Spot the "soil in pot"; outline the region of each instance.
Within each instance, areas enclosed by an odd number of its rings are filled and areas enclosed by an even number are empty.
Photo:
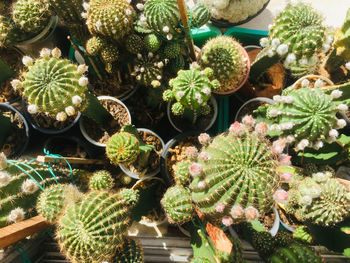
[[[63,129],[67,127],[73,123],[77,117],[77,113],[73,116],[68,116],[66,120],[64,121],[58,121],[50,116],[44,113],[37,113],[30,116],[32,117],[34,124],[38,127],[48,129],[52,129],[59,130]]]
[[[13,111],[8,109],[0,108],[0,110],[4,116],[9,117],[11,122],[11,129],[1,149],[0,148],[0,152],[4,152],[7,157],[10,157],[16,155],[16,153],[19,153],[21,149],[22,149],[26,142],[26,130],[25,125],[20,115]]]
[[[161,140],[158,137],[151,133],[146,131],[138,131],[138,133],[143,142],[144,142],[149,145],[153,145],[154,147],[151,151],[149,156],[148,163],[147,167],[142,167],[138,164],[138,160],[130,164],[124,166],[132,172],[136,174],[140,175],[140,178],[144,175],[151,172],[156,170],[160,165],[160,157],[163,149]]]
[[[283,223],[296,229],[299,226],[304,224],[302,223],[296,219],[294,215],[286,213],[285,211],[278,206],[277,205],[278,214],[279,212],[280,219]]]
[[[112,115],[114,120],[112,122],[106,123],[102,126],[96,123],[93,119],[83,116],[83,124],[88,135],[92,139],[99,143],[106,144],[110,137],[121,129],[124,125],[129,124],[131,121],[128,115],[126,108],[117,102],[110,100],[100,100],[101,105]]]
[[[253,86],[248,80],[242,88],[238,90],[239,94],[247,98],[262,97],[272,98],[274,95],[278,95],[282,90],[284,86],[286,75],[286,71],[283,66],[283,64],[279,62],[267,70],[260,81],[257,85],[258,87]],[[262,49],[253,49],[253,50],[248,51],[249,60],[253,62],[258,54]]]

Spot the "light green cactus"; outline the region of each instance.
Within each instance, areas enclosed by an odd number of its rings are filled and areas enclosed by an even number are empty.
[[[261,40],[261,43],[264,48],[258,55],[251,66],[249,80],[253,83],[257,83],[265,71],[277,63],[281,60],[285,59],[284,66],[292,71],[292,75],[296,71],[297,75],[306,75],[314,72],[308,72],[308,69],[315,69],[314,65],[318,63],[317,55],[321,52],[326,39],[326,28],[322,25],[323,19],[319,12],[310,5],[300,1],[295,4],[290,3],[285,8],[278,16],[276,16],[269,31],[269,37]]]
[[[85,195],[80,203],[68,205],[64,214],[58,222],[58,227],[56,235],[61,249],[67,258],[74,263],[89,262],[99,262],[111,260],[115,254],[118,247],[122,245],[124,235],[128,227],[130,219],[130,210],[122,199],[116,194],[111,194],[104,191],[94,191]]]
[[[104,190],[108,191],[112,189],[114,186],[114,181],[111,175],[108,171],[104,170],[100,170],[93,173],[93,174],[89,181],[89,188],[92,190]]]
[[[191,182],[191,176],[189,170],[189,166],[191,165],[191,161],[189,160],[185,160],[177,163],[176,164],[174,168],[174,179],[176,184],[185,186]]]
[[[126,188],[119,191],[118,195],[124,200],[128,207],[133,208],[131,207],[135,207],[138,202],[139,202],[140,194],[139,190],[129,189]]]
[[[304,242],[310,245],[313,239],[313,238],[309,232],[306,226],[298,226],[293,233],[293,239],[296,239],[294,240]]]
[[[134,64],[134,69],[136,77],[136,81],[142,85],[157,88],[161,86],[161,82],[163,78],[163,68],[165,63],[157,56],[155,55],[151,52],[147,53],[149,54],[141,54],[139,53],[135,59]]]
[[[88,54],[94,56],[98,55],[104,46],[107,45],[107,41],[102,38],[98,36],[95,36],[91,38],[86,42],[86,50]]]
[[[161,203],[165,211],[168,218],[169,223],[176,224],[180,225],[190,221],[193,217],[195,212],[195,208],[193,202],[192,204],[191,195],[189,189],[180,185],[176,185],[168,189],[162,198]]]
[[[129,238],[125,238],[121,248],[119,250],[116,255],[116,259],[113,260],[113,263],[143,263],[144,261],[143,249],[139,242],[133,239]]]
[[[155,34],[147,34],[144,38],[144,44],[146,49],[150,52],[154,52],[158,51],[162,44],[162,40]]]

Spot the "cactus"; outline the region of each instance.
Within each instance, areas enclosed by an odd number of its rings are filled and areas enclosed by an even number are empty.
[[[196,203],[198,211],[202,213],[213,220],[221,219],[226,226],[236,222],[248,221],[253,220],[270,211],[274,203],[273,196],[279,185],[280,179],[276,169],[278,165],[277,156],[283,151],[284,145],[279,142],[275,143],[271,146],[269,141],[265,137],[267,130],[267,124],[258,124],[254,127],[255,121],[250,115],[243,118],[243,125],[237,122],[230,126],[229,132],[216,136],[208,146],[203,147],[197,162],[192,163],[190,167],[190,172],[194,179],[190,185],[192,192],[192,200]]]
[[[286,207],[287,211],[293,212],[298,219],[302,221],[308,220],[315,224],[326,226],[331,226],[343,221],[346,218],[350,216],[350,198],[349,191],[334,178],[329,177],[328,173],[319,172],[314,174],[312,178],[308,177],[300,181],[296,181],[292,186],[294,187],[290,190],[292,201],[287,203]],[[297,199],[297,205],[295,202]]]
[[[275,237],[274,236],[275,242],[277,247],[285,247],[289,246],[292,242],[292,236],[290,232],[286,230],[280,229],[279,229]]]
[[[293,242],[290,246],[277,249],[275,253],[270,257],[269,262],[272,263],[279,263],[283,262],[296,263],[306,262],[315,263],[321,263],[325,262],[323,258],[310,247]]]
[[[208,259],[204,257],[194,257],[193,259],[192,257],[191,263],[210,263],[212,262]]]
[[[133,26],[133,13],[135,12],[133,8],[127,1],[123,0],[111,0],[107,2],[103,0],[91,0],[87,9],[86,17],[89,31],[90,31],[92,35],[104,37],[109,39],[119,41],[132,32]]]
[[[267,258],[273,253],[276,248],[275,240],[274,239],[269,232],[263,231],[262,232],[254,231],[252,235],[252,244],[254,248],[259,254],[263,259]]]
[[[177,185],[172,187],[167,190],[162,199],[161,203],[165,211],[168,218],[169,223],[174,224],[178,224],[180,225],[190,221],[194,215],[195,211],[194,205],[191,200],[191,195],[189,189],[185,187]]]
[[[94,172],[92,176],[89,181],[89,188],[92,190],[105,190],[107,191],[112,189],[114,185],[114,183],[113,179],[111,175],[108,171],[103,170],[99,170],[101,171]]]
[[[205,6],[205,5],[201,3],[197,3],[190,11],[189,13],[191,14],[192,22],[192,23],[195,27],[199,28],[206,24],[210,20],[211,16],[209,8]]]
[[[169,40],[175,40],[182,39],[186,36],[180,26],[181,18],[180,14],[176,0],[147,0],[144,6],[144,14],[147,20],[148,26],[157,34],[163,38]]]
[[[7,161],[4,154],[0,154],[0,201],[1,205],[0,210],[0,227],[6,226],[8,224],[20,221],[28,217],[29,215],[34,213],[35,203],[42,189],[42,190],[52,184],[56,184],[56,180],[61,183],[69,182],[71,179],[69,176],[70,172],[69,169],[59,168],[51,168],[56,178],[53,177],[47,166],[43,164],[30,162],[22,160],[15,161],[11,160]],[[77,176],[78,171],[73,171],[73,175]]]
[[[176,184],[180,185],[185,186],[191,182],[191,176],[189,170],[189,166],[191,165],[191,161],[189,160],[185,160],[177,163],[176,164],[174,168],[174,179]]]
[[[28,57],[24,57],[23,60],[27,67],[27,71],[22,74],[23,81],[16,80],[12,81],[12,86],[21,90],[23,95],[27,99],[28,105],[28,112],[33,114],[39,112],[46,113],[57,120],[64,121],[69,116],[75,115],[75,113],[86,108],[85,94],[87,90],[87,79],[83,74],[86,70],[86,66],[77,66],[73,64],[68,60],[59,58],[62,51],[56,48],[51,51],[45,48],[41,52],[41,57],[34,61]]]
[[[0,47],[8,47],[13,45],[18,42],[25,40],[28,36],[29,34],[22,31],[19,28],[11,19],[6,16],[2,15],[0,15]]]
[[[312,244],[311,243],[313,239],[306,226],[298,226],[293,233],[293,239],[297,240],[295,241],[300,241],[308,244]]]
[[[161,60],[151,52],[150,52],[146,55],[138,54],[137,57],[134,62],[134,68],[136,77],[136,81],[142,85],[156,88],[160,87],[161,83],[161,81],[163,78],[163,70],[164,62]]]
[[[124,201],[127,205],[127,206],[131,208],[131,207],[135,207],[138,202],[139,202],[140,194],[138,190],[130,189],[125,189],[127,188],[123,189],[117,194],[124,200]]]
[[[164,48],[163,53],[165,57],[165,58],[170,59],[174,58],[180,55],[181,53],[181,45],[178,43],[167,43]]]
[[[39,214],[45,218],[48,222],[52,223],[56,223],[59,217],[63,212],[66,205],[80,201],[82,195],[76,187],[72,185],[62,184],[58,184],[56,185],[52,185],[45,189],[39,196],[37,201],[36,208]]]
[[[96,262],[109,261],[115,255],[116,249],[123,243],[123,236],[126,232],[130,219],[130,213],[129,209],[123,200],[117,195],[102,191],[101,192],[93,191],[85,195],[80,203],[68,205],[64,214],[58,222],[58,227],[56,235],[61,249],[65,254],[68,259],[74,263],[89,262]]]
[[[232,89],[239,85],[245,76],[246,74],[246,67],[244,54],[241,46],[234,38],[227,36],[219,36],[209,40],[201,50],[199,62],[202,68],[208,67],[213,69],[214,73],[214,77],[220,82],[221,86],[221,90],[225,90]]]
[[[132,34],[128,36],[125,41],[125,46],[128,51],[133,54],[137,54],[140,53],[143,49],[143,41],[141,37],[135,34]]]
[[[213,70],[209,68],[207,68],[201,72],[198,68],[194,68],[189,70],[180,70],[176,78],[169,81],[169,85],[172,89],[165,90],[163,93],[163,99],[169,102],[175,99],[177,101],[172,107],[172,112],[176,115],[183,115],[186,109],[188,109],[194,113],[193,123],[195,122],[196,116],[202,112],[208,114],[208,108],[210,109],[207,103],[211,95],[211,92],[218,89],[219,85],[218,81],[208,79],[212,76]]]
[[[125,238],[121,248],[119,250],[116,255],[116,259],[112,261],[114,262],[112,263],[142,263],[144,262],[143,249],[141,245],[136,240],[129,238]]]
[[[177,74],[179,70],[185,69],[186,63],[184,58],[183,55],[179,55],[174,58],[169,60],[169,64],[167,66],[173,74]]]
[[[252,83],[256,83],[265,71],[281,60],[285,59],[284,65],[287,69],[291,69],[293,74],[293,68],[297,69],[299,74],[300,67],[306,66],[311,67],[319,62],[317,56],[320,53],[326,40],[326,28],[322,25],[323,19],[316,9],[314,9],[311,5],[300,2],[288,4],[280,14],[276,16],[270,29],[268,38],[263,38],[260,43],[264,48],[259,54],[251,66],[250,75],[249,79]]]
[[[162,44],[162,40],[155,34],[147,34],[144,39],[144,44],[146,49],[150,52],[154,52],[158,51]]]
[[[107,43],[104,39],[98,36],[95,36],[91,38],[86,42],[86,50],[89,55],[94,56],[98,55],[102,49]]]

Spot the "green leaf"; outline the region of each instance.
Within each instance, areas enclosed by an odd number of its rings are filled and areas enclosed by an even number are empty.
[[[350,258],[350,248],[348,248],[343,251],[343,255],[349,258]]]
[[[196,257],[203,257],[207,258],[210,262],[216,262],[214,258],[214,253],[215,253],[208,241],[205,237],[204,235],[205,235],[200,228],[191,223],[190,226],[191,242],[191,246],[193,250],[193,256]]]

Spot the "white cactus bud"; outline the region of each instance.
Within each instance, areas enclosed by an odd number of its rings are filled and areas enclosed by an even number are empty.
[[[29,179],[25,180],[22,184],[21,189],[23,193],[27,195],[32,194],[38,190],[39,188],[38,184],[33,180],[32,179]]]
[[[314,85],[316,88],[320,88],[326,85],[326,83],[320,79],[317,79]]]
[[[330,95],[331,97],[331,99],[336,99],[341,97],[343,92],[339,90],[333,90]]]
[[[154,54],[151,52],[149,52],[148,55],[149,58],[153,58]]]
[[[164,67],[164,63],[162,62],[158,62],[157,65],[158,68],[163,68]]]
[[[11,176],[5,171],[0,171],[0,187],[4,187],[4,186],[8,185],[11,180]]]
[[[295,141],[295,137],[293,135],[289,135],[286,137],[286,141],[289,143],[291,143]]]
[[[34,104],[30,104],[32,105],[28,105],[27,110],[30,114],[36,114],[38,111],[38,107]]]
[[[136,6],[137,9],[141,11],[145,10],[144,9],[144,5],[142,3],[138,3]]]
[[[2,152],[0,152],[0,171],[3,170],[5,170],[7,167],[7,159],[6,155]]]
[[[84,10],[88,11],[90,9],[90,5],[86,2],[83,2],[83,6]]]
[[[345,127],[347,123],[346,122],[344,119],[338,119],[337,121],[337,125],[339,129],[341,129]]]
[[[56,120],[62,122],[66,120],[67,118],[67,114],[64,112],[60,112],[56,114]]]
[[[22,82],[20,80],[16,79],[15,79],[10,82],[12,86],[12,87],[15,91],[22,88],[23,86]]]
[[[84,64],[80,65],[79,65],[77,69],[78,73],[83,74],[88,71],[88,66]]]
[[[62,53],[60,49],[56,47],[57,48],[54,48],[51,52],[52,57],[59,58],[61,57]]]
[[[80,86],[84,87],[88,85],[89,82],[87,77],[81,77],[78,82]]]
[[[142,54],[138,53],[137,56],[138,59],[142,59]]]
[[[296,149],[299,151],[299,150],[303,150],[307,147],[308,147],[310,143],[309,142],[307,139],[304,139],[300,141],[297,145]]]
[[[273,57],[275,55],[275,51],[271,49],[270,48],[267,52],[268,57]]]
[[[82,98],[78,95],[76,95],[72,97],[72,103],[75,105],[81,104],[82,102]]]
[[[280,40],[278,38],[274,38],[273,40],[272,38],[271,45],[272,47],[276,49],[280,44]]]
[[[344,112],[348,110],[348,106],[345,104],[339,104],[337,108],[338,108],[339,111]]]
[[[303,196],[299,199],[299,203],[302,205],[306,205],[307,206],[312,204],[312,197],[309,195],[305,195]]]
[[[324,143],[321,141],[316,141],[313,146],[314,149],[317,150],[318,150],[324,146]]]
[[[268,114],[269,114],[270,117],[275,117],[279,115],[279,111],[276,109],[271,109]]]
[[[168,40],[172,40],[173,39],[173,35],[169,33],[170,34],[166,34],[168,35],[166,36]]]
[[[102,27],[102,23],[99,19],[98,21],[96,21],[95,25],[98,31],[100,31],[101,25]]]
[[[132,14],[132,10],[128,8],[127,8],[125,12],[126,14],[126,15],[130,16]]]
[[[27,67],[32,65],[33,64],[33,60],[32,58],[28,56],[24,56],[22,59],[22,63],[26,66],[27,66]]]
[[[301,83],[302,87],[308,87],[310,85],[310,81],[307,79],[303,79]]]
[[[160,76],[159,74],[157,77],[157,80],[161,80],[162,78],[161,74]]]
[[[202,89],[202,92],[207,95],[210,95],[211,93],[211,89],[208,87],[206,87]]]
[[[123,22],[125,23],[123,24],[128,24],[129,23],[129,19],[128,18],[124,18]]]
[[[289,104],[293,103],[293,97],[291,96],[281,96],[282,103],[283,102],[287,104]]]
[[[260,41],[260,45],[264,48],[268,46],[269,45],[269,41],[268,38],[264,37],[265,38],[261,38]]]
[[[289,130],[293,128],[294,124],[291,122],[287,122],[285,123],[281,123],[280,126],[282,130]]]
[[[350,62],[347,62],[345,65],[346,68],[349,72],[350,70]]]
[[[21,221],[24,220],[25,216],[25,213],[23,209],[18,207],[19,208],[16,208],[12,210],[7,218],[7,221],[10,223],[16,223]]]
[[[291,64],[295,62],[296,61],[296,57],[295,54],[291,53],[289,54],[288,54],[285,60],[287,64]]]
[[[339,136],[339,132],[335,129],[331,129],[329,132],[329,136],[332,137],[337,138]]]
[[[163,30],[164,33],[168,33],[170,29],[169,28],[168,26],[164,26],[162,30]]]
[[[81,12],[81,17],[85,19],[87,18],[87,13],[85,12]],[[88,21],[85,23],[88,24]]]
[[[139,76],[136,76],[136,79],[140,81],[141,79],[141,75],[137,75]]]
[[[330,49],[331,45],[327,43],[324,43],[322,47],[322,51],[325,52],[326,52]]]
[[[308,63],[308,59],[307,58],[303,58],[298,61],[301,66],[307,65]]]
[[[75,110],[73,106],[69,106],[65,108],[65,111],[68,116],[72,116],[75,115]]]
[[[288,53],[288,45],[286,44],[282,44],[278,46],[276,52],[281,56],[283,56]]]
[[[43,48],[40,52],[40,57],[45,58],[49,58],[51,55],[51,50],[47,48]]]

